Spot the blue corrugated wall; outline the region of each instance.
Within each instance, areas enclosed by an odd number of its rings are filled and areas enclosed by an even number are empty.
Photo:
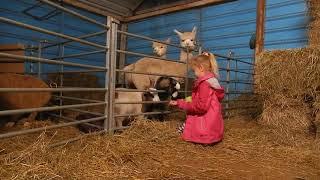
[[[308,8],[305,0],[267,0],[266,22],[266,26],[265,47],[268,49],[273,49],[296,48],[303,47],[307,45],[308,41],[307,32],[307,28],[309,21],[308,12]]]
[[[233,52],[235,57],[239,59],[250,63],[254,62],[253,56],[255,52],[249,48],[249,41],[256,28],[256,10],[257,0],[239,0],[215,6],[206,7],[150,18],[129,24],[129,32],[147,35],[154,38],[161,39],[172,38],[174,43],[178,44],[178,37],[174,34],[173,29],[177,29],[183,31],[190,31],[195,24],[198,28],[198,38],[202,46],[206,49],[218,54],[227,55],[229,51]],[[307,38],[306,31],[308,22],[307,9],[306,4],[304,0],[267,0],[266,19],[266,31],[265,44],[267,49],[295,48],[307,45]],[[128,39],[128,50],[133,51],[151,54],[151,43],[147,41]],[[231,79],[251,80],[253,76],[240,73],[236,74],[231,71]],[[250,90],[252,86],[243,84],[233,84],[230,90]],[[179,50],[170,46],[169,50],[168,57],[178,59]],[[238,62],[238,68],[245,72],[251,72],[252,66],[244,63]],[[218,58],[220,67],[226,67],[226,62],[223,58]],[[132,56],[127,58],[127,64],[135,61],[140,58]],[[222,79],[226,79],[226,71],[220,71]],[[231,67],[235,69],[236,63],[231,60]]]
[[[229,51],[233,52],[235,57],[247,62],[253,62],[253,52],[249,47],[249,42],[251,35],[255,32],[256,12],[256,0],[240,0],[215,6],[211,6],[179,12],[146,19],[129,24],[129,32],[140,34],[163,40],[171,36],[173,43],[178,44],[178,38],[172,30],[177,29],[181,31],[190,31],[194,25],[198,27],[198,39],[203,47],[218,54],[227,55]],[[265,48],[270,49],[293,48],[306,46],[307,42],[307,28],[308,20],[306,4],[304,0],[267,0]],[[0,6],[0,15],[12,19],[36,26],[44,28],[74,36],[78,36],[99,31],[103,29],[95,25],[66,14],[61,14],[48,20],[40,21],[34,19],[22,13],[23,10],[33,5],[38,2],[34,0],[3,0]],[[1,23],[0,34],[0,43],[4,44],[21,43],[27,45],[33,45],[37,46],[40,40],[61,41],[61,39],[48,35]],[[151,54],[151,43],[143,40],[128,38],[127,50],[139,52]],[[85,57],[66,59],[66,61],[77,62],[95,65],[104,65],[104,54],[97,54]],[[73,43],[65,47],[65,54],[71,54],[85,52],[94,48],[76,43]],[[43,53],[43,57],[50,58],[55,57],[59,55],[59,47],[47,49]],[[81,10],[75,10],[101,22],[105,22],[107,18]],[[48,6],[43,6],[32,11],[34,14],[41,15],[53,9]],[[170,46],[168,54],[169,58],[177,59],[179,54],[179,49]],[[105,36],[103,35],[93,38],[89,38],[89,40],[100,44],[105,44]],[[251,66],[243,63],[238,63],[238,67],[243,71],[250,72]],[[44,65],[44,71],[53,71],[60,67],[51,65]],[[248,80],[253,77],[245,74],[237,74],[238,78],[242,80]],[[130,55],[127,59],[127,63],[131,63],[140,58]],[[237,84],[237,89],[250,89],[250,86]],[[220,67],[226,67],[226,60],[219,58]],[[222,79],[225,79],[226,73],[221,71]],[[231,79],[235,79],[235,73],[231,73]],[[26,71],[30,70],[29,65],[26,65]],[[231,67],[237,66],[233,61]],[[103,83],[102,74],[99,74]],[[231,87],[235,88],[235,84]]]
[[[62,13],[47,20],[39,21],[21,12],[37,3],[37,0],[2,0],[0,7],[0,16],[28,24],[75,37],[104,30],[103,28],[65,13]],[[50,42],[54,42],[65,41],[65,40],[49,35],[11,25],[0,23],[0,44],[10,44],[21,43],[25,45],[32,45],[37,46],[41,40],[47,40]],[[97,65],[104,65],[105,55],[101,53],[88,56],[84,56],[77,58],[71,58],[65,59],[65,61],[72,62],[76,62],[84,64]],[[97,49],[91,46],[88,46],[77,43],[69,43],[64,50],[65,55],[86,52]],[[42,57],[47,58],[53,58],[59,56],[60,51],[58,46],[44,50],[43,49]],[[44,15],[53,9],[51,6],[43,5],[32,10],[29,12],[35,15],[40,16]],[[67,7],[96,20],[103,23],[106,23],[106,18],[81,10],[69,7]],[[105,35],[101,35],[96,37],[88,38],[89,41],[105,45]],[[55,65],[48,65],[42,64],[42,71],[46,72],[50,71],[51,72],[57,71],[60,67]],[[65,67],[65,70],[79,70],[79,68],[73,67]],[[30,63],[26,63],[26,71],[30,73]],[[99,73],[97,74],[100,78],[103,83],[103,74]],[[34,71],[37,72],[37,65],[34,66]],[[26,55],[31,55],[28,51]]]

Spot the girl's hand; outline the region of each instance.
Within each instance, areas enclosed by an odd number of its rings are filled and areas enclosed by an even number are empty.
[[[177,101],[171,100],[169,103],[169,105],[173,106],[177,106],[178,105]]]

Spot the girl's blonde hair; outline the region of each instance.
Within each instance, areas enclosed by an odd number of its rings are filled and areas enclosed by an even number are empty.
[[[190,66],[193,67],[197,67],[201,66],[207,71],[214,73],[217,78],[219,77],[219,71],[218,64],[215,57],[212,53],[208,53],[206,52],[202,54],[195,57],[190,60]]]

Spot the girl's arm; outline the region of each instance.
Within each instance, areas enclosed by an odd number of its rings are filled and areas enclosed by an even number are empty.
[[[210,103],[211,97],[210,97],[212,89],[211,88],[208,83],[204,82],[200,84],[198,88],[199,88],[199,97],[191,100],[193,101],[191,102],[187,102],[183,100],[179,100],[178,99],[177,104],[179,108],[184,110],[188,113],[193,114],[205,114],[208,110],[210,106]]]

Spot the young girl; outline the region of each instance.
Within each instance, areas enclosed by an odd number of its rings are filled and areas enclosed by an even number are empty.
[[[210,144],[218,142],[222,140],[224,128],[222,114],[222,108],[220,103],[224,96],[224,89],[220,85],[217,79],[219,75],[218,72],[218,66],[215,58],[213,54],[209,53],[204,53],[201,55],[197,56],[190,60],[190,65],[195,74],[197,78],[193,85],[192,94],[192,102],[187,102],[184,100],[180,99],[176,101],[170,101],[169,105],[177,106],[181,109],[185,110],[187,114],[187,118],[184,127],[182,137],[185,141],[204,144]]]

